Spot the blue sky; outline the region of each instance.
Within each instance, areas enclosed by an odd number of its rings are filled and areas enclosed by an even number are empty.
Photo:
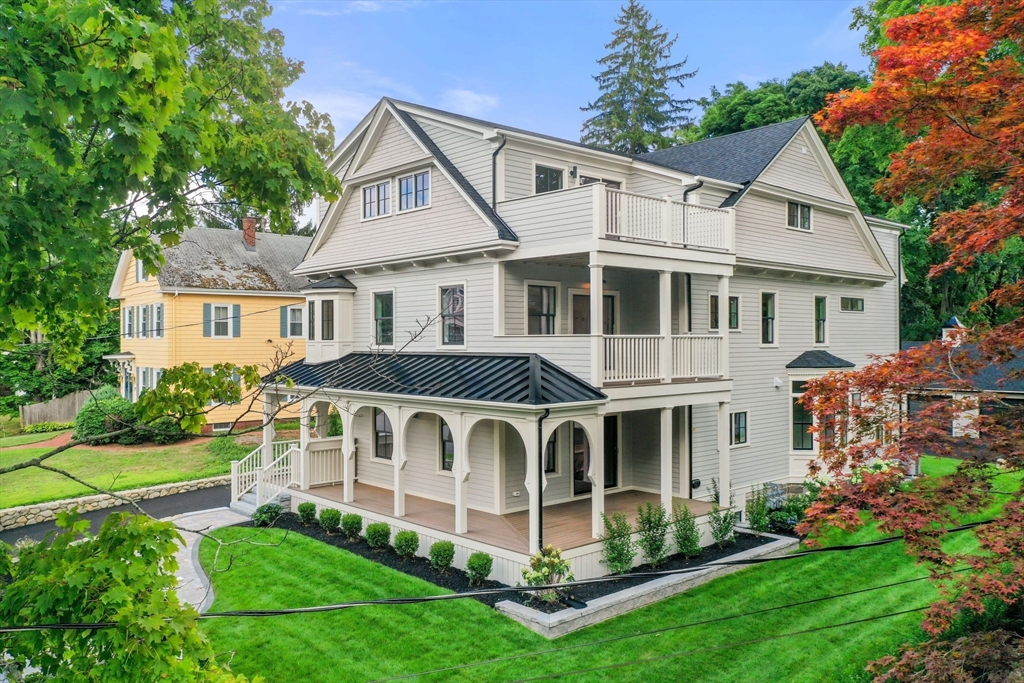
[[[288,93],[291,98],[306,99],[332,115],[340,140],[381,96],[390,96],[576,140],[585,115],[578,108],[596,98],[597,59],[604,55],[621,2],[484,2],[380,0],[276,0],[269,24],[285,32],[287,55],[304,61],[306,73]],[[687,82],[683,95],[696,98],[737,79],[753,84],[830,60],[862,70],[868,66],[858,47],[860,35],[848,29],[852,8],[863,3],[844,1],[721,1],[647,2],[646,6],[670,33],[680,34],[673,56],[689,58],[688,67],[699,73]]]

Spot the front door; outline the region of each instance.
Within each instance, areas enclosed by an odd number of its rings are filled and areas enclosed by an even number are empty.
[[[604,418],[604,488],[615,488],[618,484],[619,415],[611,415]]]
[[[581,495],[591,492],[592,486],[588,476],[590,468],[591,449],[584,430],[578,425],[573,422],[573,495]],[[604,417],[604,488],[614,488],[618,486],[618,473],[619,415],[613,415]]]
[[[573,325],[572,330],[574,334],[590,334],[590,294],[572,294],[572,305]],[[617,326],[615,318],[615,296],[607,293],[603,298],[604,305],[603,318],[603,335],[613,335]]]

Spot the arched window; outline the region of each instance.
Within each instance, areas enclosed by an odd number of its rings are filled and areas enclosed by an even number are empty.
[[[374,426],[374,457],[392,460],[393,452],[393,429],[387,414],[380,408],[373,408]]]
[[[453,471],[454,463],[454,439],[450,428],[442,418],[439,418],[440,429],[439,430],[439,445],[441,470],[446,471]]]

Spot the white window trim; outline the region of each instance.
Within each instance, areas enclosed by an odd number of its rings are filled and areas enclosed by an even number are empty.
[[[426,209],[431,208],[433,199],[434,181],[431,167],[426,168],[404,173],[396,177],[394,187],[398,189],[397,199],[398,203],[394,206],[396,214],[402,215]],[[422,206],[414,206],[408,209],[401,209],[401,181],[406,178],[413,178],[414,190],[413,200],[415,205],[415,176],[426,172],[428,176],[429,187],[428,192],[430,200],[428,203]]]
[[[530,181],[531,189],[530,195],[537,195],[536,188],[536,174],[538,166],[562,171],[562,187],[555,192],[573,188],[569,184],[570,177],[569,176],[570,165],[560,161],[546,161],[542,158],[532,160]],[[550,191],[540,194],[549,194],[555,191]]]
[[[227,422],[211,423],[211,432],[215,433],[230,432],[232,423],[229,421]],[[225,427],[218,427],[218,425],[228,425]]]
[[[153,318],[152,322],[153,328],[153,336],[156,338],[163,338],[166,327],[165,312],[164,303],[161,303],[153,305]],[[157,327],[157,319],[159,316],[159,330]]]
[[[619,191],[626,191],[626,181],[625,177],[621,177],[601,171],[597,171],[594,167],[585,167],[578,164],[572,164],[577,166],[577,176],[574,180],[576,184],[572,187],[585,187],[581,184],[581,180],[584,176],[593,178],[598,176],[602,182],[616,182],[620,184]]]
[[[135,270],[136,282],[143,282],[148,281],[148,275],[145,271],[145,267],[143,262],[137,258],[135,260]]]
[[[374,182],[368,182],[359,186],[360,218],[360,222],[368,222],[393,216],[395,213],[395,198],[394,191],[395,185],[393,177],[387,177]],[[364,188],[374,187],[386,183],[390,185],[389,193],[390,197],[389,202],[389,212],[385,214],[381,214],[371,217],[365,217]]]
[[[815,205],[799,200],[787,199],[784,208],[784,223],[787,229],[799,232],[805,234],[814,233],[815,212]],[[795,227],[788,224],[788,205],[793,202],[799,206],[808,206],[810,209],[810,216],[809,227],[805,229],[798,226]],[[799,221],[799,209],[798,211],[798,223]]]
[[[523,332],[524,336],[537,337],[555,336],[560,334],[561,327],[561,318],[562,284],[557,281],[533,280],[527,279],[523,281],[523,319],[524,325]],[[532,336],[529,332],[529,286],[555,287],[555,298],[555,330],[552,334],[546,335],[540,334]]]
[[[743,296],[739,294],[730,294],[729,299],[736,298],[738,302],[738,328],[728,328],[730,333],[738,333],[743,331],[743,327],[742,322],[743,318],[742,314],[743,308]],[[717,292],[709,291],[708,293],[707,316],[708,314],[707,323],[708,332],[718,332],[720,327],[711,328],[710,308],[711,310],[710,302],[712,298],[718,296]],[[719,323],[721,322],[721,318],[725,316],[728,327],[728,320],[729,316],[728,305],[724,309],[719,303]]]
[[[306,302],[302,304],[289,306],[287,308],[288,339],[303,339],[306,337],[307,327],[306,328],[307,322],[305,319],[308,311]],[[292,323],[291,316],[291,311],[296,309],[300,311],[301,317],[301,323],[302,329],[300,335],[293,335],[291,328]]]
[[[565,452],[565,445],[566,439],[560,437],[559,433],[565,425],[571,424],[571,421],[559,424],[552,432],[548,439],[552,436],[556,439],[555,462],[555,470],[552,472],[541,472],[545,478],[554,478],[561,477],[565,471],[562,463]],[[545,452],[547,443],[545,441]]]
[[[210,338],[227,339],[232,338],[232,329],[231,304],[211,304],[211,333]],[[216,330],[217,326],[217,319],[216,312],[218,308],[224,308],[227,312],[226,323],[228,327],[226,335],[219,335]]]
[[[819,443],[816,434],[812,434],[812,450],[797,450],[793,448],[793,400],[801,395],[794,392],[792,386],[792,382],[802,382],[818,378],[824,375],[816,373],[798,373],[796,374],[787,374],[787,390],[786,395],[788,403],[787,408],[788,421],[787,426],[788,451],[790,456],[805,457],[810,455],[817,457],[819,450]],[[816,427],[819,423],[812,412],[812,425]]]
[[[780,316],[779,318],[780,302],[778,290],[759,290],[758,299],[758,309],[757,313],[758,327],[758,331],[759,348],[778,348],[780,336]],[[762,328],[763,314],[762,303],[764,294],[772,294],[774,297],[774,305],[775,313],[773,335],[773,343],[769,344],[763,343],[763,333]]]
[[[737,449],[749,447],[751,444],[751,432],[750,428],[751,424],[751,410],[738,410],[729,413],[729,423],[730,449]],[[739,444],[735,444],[731,443],[734,430],[733,416],[740,413],[746,413],[746,441]]]
[[[590,289],[574,288],[567,289],[567,310],[566,314],[568,318],[569,334],[576,334],[573,328],[572,303],[572,297],[575,295],[590,295]],[[621,314],[619,290],[603,290],[603,296],[610,296],[614,297],[614,306],[616,326],[612,336],[621,334],[618,328],[621,327]]]
[[[829,323],[831,318],[830,311],[830,296],[826,294],[812,294],[812,314],[813,318],[812,335],[813,346],[819,348],[828,348],[830,341],[830,327]],[[816,302],[818,298],[825,298],[825,329],[824,342],[817,342],[816,337],[816,327],[817,323],[816,314]]]
[[[866,312],[866,301],[864,296],[840,296],[840,313],[844,313],[863,314]],[[861,301],[863,306],[862,310],[844,309],[842,307],[842,298],[851,299],[856,299]]]
[[[397,317],[397,298],[396,287],[371,290],[370,295],[370,304],[369,309],[370,331],[371,336],[370,345],[371,349],[384,350],[390,350],[395,348],[395,341],[397,333],[396,325]],[[377,337],[375,313],[375,299],[377,294],[384,294],[389,292],[392,296],[392,343],[389,345],[377,345]]]
[[[454,468],[455,464],[453,459],[453,470],[443,470],[443,452],[441,446],[442,441],[441,436],[442,423],[443,419],[440,415],[435,415],[436,421],[435,441],[437,450],[436,465],[437,469],[436,474],[442,476],[454,478]],[[457,452],[453,457],[457,457]]]
[[[467,282],[464,280],[460,281],[445,282],[437,285],[436,292],[437,301],[436,308],[437,315],[436,324],[436,344],[438,350],[444,350],[463,351],[467,349],[470,325]],[[463,314],[464,326],[464,343],[460,345],[450,344],[443,344],[443,319],[441,315],[442,311],[442,290],[446,288],[453,288],[458,287],[463,288],[464,306]]]
[[[390,424],[390,417],[384,409],[377,406],[371,406],[370,411],[370,442],[371,458],[375,461],[394,462],[395,442],[396,437],[394,424],[391,423],[392,433],[392,454],[391,458],[386,458],[377,454],[376,424],[375,415],[375,411],[379,409],[387,418]]]

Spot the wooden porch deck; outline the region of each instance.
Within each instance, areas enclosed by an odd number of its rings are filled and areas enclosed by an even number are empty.
[[[591,500],[587,498],[544,507],[544,542],[563,550],[567,550],[596,542],[591,533]],[[469,509],[467,538],[521,553],[528,553],[529,521],[529,510],[523,510],[501,515]],[[424,498],[406,493],[406,515],[403,519],[411,523],[451,534],[455,533],[455,505]],[[609,515],[620,512],[625,514],[631,525],[635,525],[638,506],[651,502],[657,504],[660,500],[660,495],[641,491],[629,490],[605,494],[605,512]],[[356,482],[354,501],[348,505],[383,515],[392,516],[394,499],[392,490]],[[301,493],[339,503],[343,501],[343,486],[337,485],[312,488]],[[690,499],[674,498],[676,504],[685,504],[698,516],[707,514],[712,507],[709,503]]]

